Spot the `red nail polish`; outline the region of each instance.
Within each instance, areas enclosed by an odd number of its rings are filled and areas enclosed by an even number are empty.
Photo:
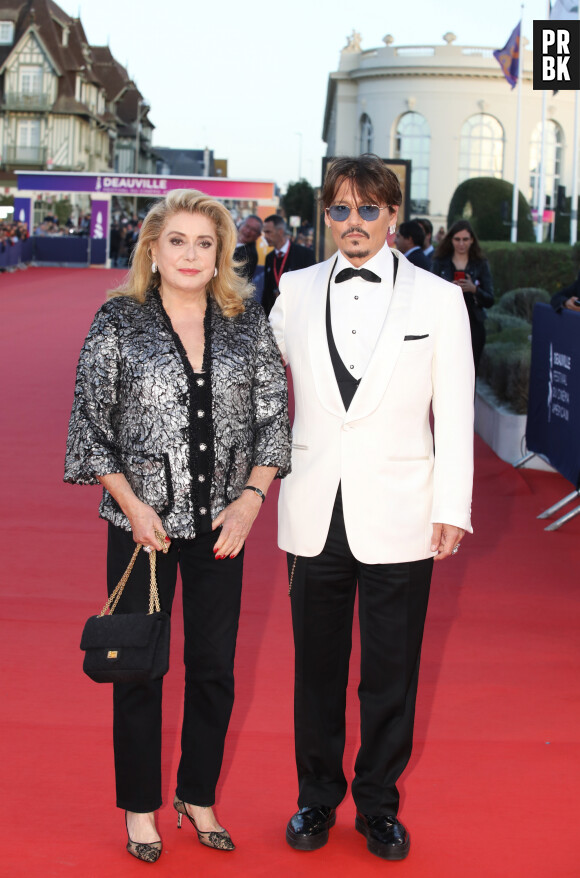
[[[230,559],[232,559],[236,557],[234,556],[236,555],[232,554],[230,555]]]

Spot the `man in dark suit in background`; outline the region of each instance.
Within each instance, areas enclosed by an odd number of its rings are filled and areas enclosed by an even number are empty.
[[[395,238],[395,243],[398,250],[405,255],[408,260],[417,267],[430,272],[430,266],[429,261],[422,251],[425,235],[424,230],[418,222],[413,220],[401,223],[398,228]]]
[[[258,262],[258,255],[255,241],[256,242],[262,233],[262,220],[256,215],[248,215],[238,229],[238,242],[234,251],[233,258],[234,262],[242,264],[241,272],[249,281],[253,280]]]
[[[271,215],[264,221],[263,234],[269,246],[275,248],[266,256],[264,288],[262,299],[262,304],[268,316],[279,293],[278,288],[281,274],[314,265],[316,261],[312,250],[291,241],[288,235],[284,219],[277,215]]]
[[[435,249],[432,243],[433,230],[433,226],[429,219],[425,218],[420,218],[416,220],[423,229],[425,236],[423,246],[423,252],[429,263],[430,268],[432,264],[433,254]]]

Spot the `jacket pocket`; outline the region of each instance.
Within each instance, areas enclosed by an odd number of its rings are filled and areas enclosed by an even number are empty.
[[[123,457],[123,471],[136,496],[143,502],[149,505],[160,515],[167,514],[173,506],[174,498],[169,455],[165,453],[159,456],[144,456],[125,453]]]

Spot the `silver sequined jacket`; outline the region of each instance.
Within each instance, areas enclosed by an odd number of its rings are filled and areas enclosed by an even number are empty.
[[[156,291],[151,291],[142,305],[128,297],[114,297],[99,309],[80,354],[67,443],[64,481],[80,484],[98,484],[97,475],[123,472],[137,496],[157,511],[170,538],[194,538],[193,483],[196,450],[190,423],[188,360]],[[277,346],[262,307],[251,299],[242,314],[226,319],[213,299],[209,299],[205,320],[206,354],[204,361],[211,370],[211,416],[213,431],[213,461],[210,499],[212,519],[241,493],[253,466],[277,466],[280,479],[289,472],[291,448],[286,378]],[[112,496],[105,489],[100,507],[101,517],[129,531],[129,522]]]

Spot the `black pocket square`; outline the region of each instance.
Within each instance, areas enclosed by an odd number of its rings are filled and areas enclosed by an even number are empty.
[[[404,337],[404,341],[410,341],[423,339],[429,337],[429,334],[425,334],[421,335],[407,335]]]

